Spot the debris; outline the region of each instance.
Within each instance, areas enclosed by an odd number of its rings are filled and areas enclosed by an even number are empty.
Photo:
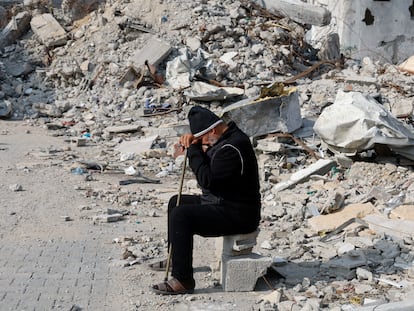
[[[380,233],[384,233],[398,238],[402,238],[412,236],[414,235],[414,221],[408,220],[401,220],[389,219],[384,216],[380,215],[367,215],[362,219],[367,222],[370,228],[376,232]]]
[[[15,192],[22,191],[23,191],[23,189],[22,185],[18,184],[13,184],[9,186],[9,189]]]
[[[234,87],[219,87],[203,82],[197,81],[192,82],[190,89],[189,87],[184,91],[184,95],[185,95],[194,100],[201,101],[221,101],[230,99],[233,97],[240,96],[244,94],[244,90],[240,88]]]
[[[413,74],[414,74],[414,55],[413,55],[399,65],[398,68],[402,71],[407,72]]]
[[[347,92],[339,91],[334,104],[324,109],[315,123],[314,130],[328,146],[331,151],[337,153],[342,153],[348,156],[354,155],[359,152],[373,148],[377,144],[386,145],[393,151],[414,161],[414,135],[412,130],[411,130],[371,97],[365,96],[359,92]]]
[[[93,220],[94,223],[104,222],[105,223],[113,222],[117,222],[123,219],[123,214],[117,213],[113,214],[106,214],[95,216]]]
[[[122,133],[135,132],[140,130],[142,126],[138,125],[122,125],[120,126],[110,126],[105,128],[105,132],[106,131],[109,133],[117,133],[115,134]]]
[[[10,101],[6,100],[2,101],[0,101],[0,119],[2,118],[6,119],[11,117],[12,111],[12,106]]]
[[[21,12],[14,16],[13,16],[11,20],[1,32],[0,35],[0,47],[5,47],[12,44],[17,40],[24,34],[26,33],[30,26],[31,16],[29,12]]]
[[[330,169],[336,165],[336,161],[325,159],[319,159],[318,161],[312,164],[308,167],[302,170],[296,172],[290,176],[289,180],[276,184],[272,189],[272,193],[276,193],[285,189],[287,189],[299,183],[307,180],[311,175],[318,174],[323,174],[328,173]]]
[[[152,36],[144,45],[142,49],[136,51],[131,60],[135,67],[138,68],[144,66],[146,61],[150,64],[157,66],[161,62],[168,56],[172,49],[172,48],[169,44],[162,40]]]
[[[254,1],[260,4],[265,8],[271,11],[275,11],[290,18],[295,21],[302,24],[308,24],[320,26],[327,25],[331,22],[331,13],[325,8],[302,2],[298,1],[288,0],[262,0],[260,1]]]
[[[379,213],[371,203],[366,203],[364,204],[351,204],[346,206],[340,211],[332,214],[316,216],[308,219],[308,225],[315,233],[320,232],[330,232],[338,229],[342,230],[354,222],[359,222],[355,219],[363,218],[367,215],[375,213]]]
[[[32,31],[36,34],[42,44],[49,48],[53,47],[60,46],[66,43],[67,39],[67,35],[65,30],[64,30],[53,16],[47,12],[46,14],[38,15],[34,16],[30,22],[31,27]]]
[[[114,149],[122,154],[140,154],[145,152],[151,149],[151,147],[158,136],[157,135],[155,136],[151,136],[143,138],[139,140],[128,141],[124,141],[119,145]]]
[[[255,137],[279,131],[290,133],[298,129],[302,124],[298,94],[293,88],[288,91],[289,95],[277,97],[263,98],[255,97],[251,99],[246,99],[230,105],[222,110],[222,116],[227,120],[234,120],[245,133],[251,137]]]

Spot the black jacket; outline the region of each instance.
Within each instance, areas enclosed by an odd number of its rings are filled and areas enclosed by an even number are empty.
[[[201,145],[196,144],[189,146],[188,153],[189,164],[196,176],[198,182],[203,191],[204,196],[212,196],[218,198],[219,202],[236,208],[256,218],[260,218],[260,211],[261,207],[260,198],[260,190],[257,160],[248,136],[239,129],[234,122],[229,122],[229,127],[215,144],[209,148],[208,152],[203,151]]]

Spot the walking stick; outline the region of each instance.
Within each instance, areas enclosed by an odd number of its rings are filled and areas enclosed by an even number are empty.
[[[178,194],[177,196],[176,207],[180,204],[181,197],[184,179],[186,167],[187,157],[187,149],[185,149],[184,159],[182,172],[180,182]],[[172,254],[172,245],[170,240],[169,244],[168,255],[166,266],[165,276],[164,281],[168,281],[168,276],[170,265],[171,258]]]

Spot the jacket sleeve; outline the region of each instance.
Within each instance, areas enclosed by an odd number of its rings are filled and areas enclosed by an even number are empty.
[[[196,176],[199,185],[203,188],[209,189],[213,191],[221,187],[225,186],[227,182],[232,182],[234,178],[237,178],[241,176],[243,171],[243,160],[239,150],[231,145],[224,145],[216,152],[210,162],[210,161],[206,154],[202,151],[201,146],[195,145],[191,145],[188,150],[189,164]]]

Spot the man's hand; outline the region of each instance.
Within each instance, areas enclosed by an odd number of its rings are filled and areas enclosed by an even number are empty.
[[[180,137],[179,142],[182,147],[186,149],[187,147],[188,149],[191,144],[196,144],[200,142],[200,140],[199,138],[195,138],[192,134],[185,134]]]

